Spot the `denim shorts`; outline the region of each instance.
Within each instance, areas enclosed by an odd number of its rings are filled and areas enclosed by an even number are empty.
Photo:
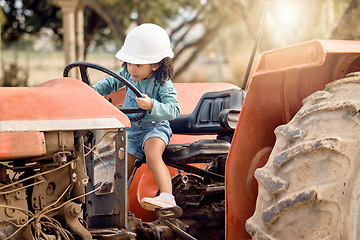
[[[140,120],[136,121],[131,121],[131,128],[127,129],[127,135],[128,143],[127,147],[128,151],[128,154],[134,155],[137,158],[141,160],[145,157],[144,149],[144,145],[146,140],[152,137],[157,137],[163,140],[166,146],[169,144],[172,133],[170,126],[169,121],[165,120],[157,122],[144,122]]]

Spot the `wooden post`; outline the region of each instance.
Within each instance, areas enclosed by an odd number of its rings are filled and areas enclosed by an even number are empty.
[[[81,4],[79,4],[76,10],[75,20],[75,24],[76,46],[76,60],[79,61],[84,61],[84,16],[83,5]]]
[[[62,12],[63,29],[64,31],[63,42],[65,58],[65,65],[77,61],[84,61],[84,34],[83,27],[84,29],[83,10],[83,6],[79,0],[58,0],[57,3],[60,7]],[[70,76],[75,76],[72,71]],[[78,72],[76,77],[79,77]]]

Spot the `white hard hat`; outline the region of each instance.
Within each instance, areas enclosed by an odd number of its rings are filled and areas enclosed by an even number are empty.
[[[126,37],[123,45],[121,49],[117,52],[116,57],[122,61],[134,64],[149,64],[156,63],[160,62],[163,58],[168,57],[172,58],[174,55],[170,45],[170,40],[168,35],[164,29],[157,25],[149,23],[145,23],[134,28],[130,31]]]

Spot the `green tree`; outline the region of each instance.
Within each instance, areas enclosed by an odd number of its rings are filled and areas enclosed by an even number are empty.
[[[6,23],[3,27],[2,36],[2,40],[6,43],[10,43],[18,40],[25,34],[37,34],[42,27],[47,27],[52,29],[56,35],[61,37],[61,28],[62,26],[60,9],[51,1],[43,0],[29,0],[25,1],[17,0],[2,0],[1,4],[5,14],[6,19]]]

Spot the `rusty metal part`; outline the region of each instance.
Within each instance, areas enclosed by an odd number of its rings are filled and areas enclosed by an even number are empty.
[[[131,232],[121,229],[100,229],[98,230],[92,230],[91,232],[92,236],[96,237],[96,239],[103,240],[123,240],[121,239],[131,240],[135,239],[136,235],[135,233]]]
[[[113,180],[111,188],[111,191],[105,192],[95,192],[95,194],[86,195],[86,210],[85,219],[88,224],[90,229],[117,228],[122,229],[127,229],[127,191],[126,187],[127,175],[126,170],[127,162],[127,158],[120,160],[118,154],[114,154],[112,160],[114,163],[114,172],[112,176],[107,169],[101,177],[100,182],[103,183],[109,180]],[[88,171],[87,174],[89,177],[89,183],[86,187],[87,192],[95,190],[96,188],[94,184],[99,181],[95,177],[95,162],[92,154],[86,155],[86,167]],[[115,143],[115,152],[118,152],[120,148],[126,149],[126,140],[127,138],[125,130],[120,130],[116,132]],[[91,134],[89,134],[89,138],[94,144],[94,139],[91,139]],[[104,164],[101,160],[99,164]]]
[[[4,239],[1,236],[8,236],[16,230],[18,229],[18,227],[26,223],[28,219],[28,215],[25,212],[28,208],[26,197],[25,189],[20,189],[24,186],[22,184],[18,184],[13,186],[5,190],[8,192],[12,190],[16,190],[9,193],[5,194],[0,193],[0,205],[1,205],[0,209],[0,239]],[[1,187],[5,185],[0,184]]]
[[[70,166],[60,169],[55,172],[51,172],[47,174],[43,175],[36,179],[36,182],[41,180],[40,179],[46,180],[34,186],[31,199],[33,209],[36,211],[40,211],[46,207],[51,203],[57,201],[59,197],[70,184],[72,184],[72,181],[70,173]],[[56,206],[61,204],[65,201],[65,197],[55,205]],[[46,168],[41,171],[50,170]]]
[[[61,151],[72,151],[74,148],[74,133],[71,131],[60,131],[58,132],[45,132],[45,133],[46,155],[51,156],[55,153]]]
[[[161,221],[162,220],[166,220],[172,218],[176,218],[181,216],[183,212],[181,208],[177,206],[169,208],[159,208],[155,209],[156,215],[157,215],[157,219]]]
[[[0,182],[1,184],[5,184],[9,182],[10,181],[9,176],[7,173],[7,167],[5,165],[1,164],[0,165]]]
[[[156,225],[165,225],[175,232],[178,235],[183,239],[190,240],[196,240],[196,238],[195,238],[189,234],[183,229],[181,227],[185,228],[183,223],[177,219],[174,219],[181,216],[183,212],[181,208],[177,206],[174,206],[176,207],[155,209],[156,214],[158,219],[156,222]]]
[[[70,173],[71,171],[72,178],[73,184],[74,182],[74,187],[71,194],[72,197],[77,197],[85,194],[85,188],[88,183],[89,178],[88,177],[86,171],[85,160],[85,156],[84,145],[86,138],[85,136],[78,136],[80,137],[76,137],[75,144],[75,152],[78,157],[71,166]],[[76,198],[75,202],[80,203],[85,203],[85,196],[84,196],[80,198]]]
[[[170,221],[168,220],[163,220],[163,223],[170,228],[176,233],[183,239],[188,240],[196,240],[196,238],[195,238],[189,234],[184,231],[179,227]]]
[[[87,230],[84,227],[79,221],[78,218],[81,212],[81,206],[73,202],[68,202],[62,209],[63,213],[62,214],[65,221],[66,226],[67,226],[75,233],[80,236],[82,240],[91,240],[93,239],[91,233]]]
[[[40,132],[30,131],[26,131],[22,132],[0,132],[0,161],[4,161],[21,158],[28,157],[33,157],[45,154],[46,153],[46,149],[44,137],[44,133]]]

